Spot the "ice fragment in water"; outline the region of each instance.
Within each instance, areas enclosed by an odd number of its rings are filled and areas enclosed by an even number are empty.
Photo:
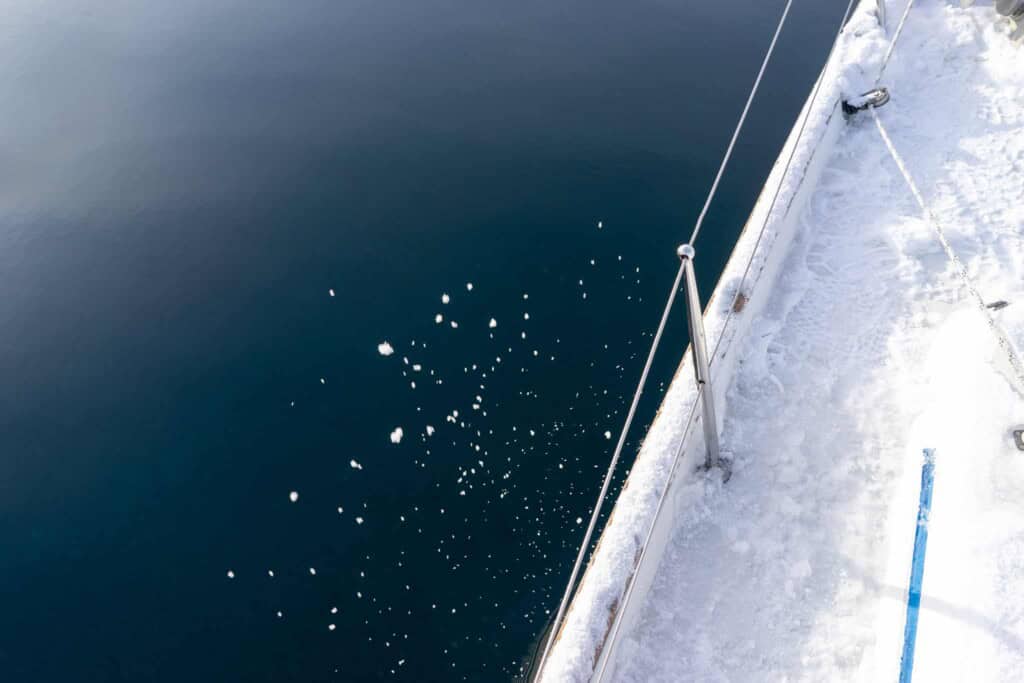
[[[443,304],[448,304],[450,301],[450,297],[447,293],[443,293],[445,294],[442,294],[441,300]]]
[[[332,287],[330,290],[329,288],[329,296],[334,297],[335,295],[335,291]]]
[[[426,432],[427,436],[430,436],[434,434],[435,430],[431,425],[427,425],[426,428]]]
[[[235,578],[235,574],[232,570],[228,570],[226,574],[227,578],[231,579]]]
[[[489,328],[493,329],[497,327],[497,323],[496,319],[492,318],[491,318],[489,322]]]
[[[289,493],[289,497],[290,501],[294,503],[298,501],[299,495],[297,491],[292,491]]]
[[[390,433],[390,441],[395,444],[400,443],[404,434],[402,427],[397,427]]]
[[[605,430],[604,435],[607,440],[610,440],[612,436],[611,432],[610,431],[606,431]]]
[[[394,349],[389,342],[385,341],[377,345],[378,351],[382,356],[389,356],[394,353]]]
[[[473,283],[472,282],[468,282],[467,281],[466,286],[467,291],[472,291],[473,287]]]
[[[443,318],[442,314],[439,313],[435,315],[435,322],[436,324],[440,324],[443,322]]]
[[[309,570],[310,575],[316,575],[316,570],[314,567],[310,567]]]
[[[350,467],[354,469],[361,470],[363,469],[362,465],[358,462],[356,460],[352,459],[351,461],[350,459]]]

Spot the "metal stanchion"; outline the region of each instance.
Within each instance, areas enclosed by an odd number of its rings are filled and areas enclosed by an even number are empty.
[[[688,325],[692,348],[692,355],[696,379],[702,405],[703,427],[706,449],[705,466],[710,469],[721,465],[717,424],[703,322],[703,311],[700,301],[693,263],[695,250],[689,243],[678,247],[677,253],[682,261],[684,271]]]

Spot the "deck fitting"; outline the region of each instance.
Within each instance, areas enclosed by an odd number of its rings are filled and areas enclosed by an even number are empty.
[[[890,95],[886,87],[879,87],[861,94],[861,95],[847,99],[842,100],[842,109],[844,114],[848,117],[852,116],[857,113],[872,108],[878,108],[883,106],[890,101]]]
[[[1024,425],[1019,425],[1012,428],[1011,433],[1015,444],[1018,450],[1024,451]]]

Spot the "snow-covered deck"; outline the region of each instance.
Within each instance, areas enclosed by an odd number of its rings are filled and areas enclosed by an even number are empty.
[[[745,326],[735,328],[721,400],[722,444],[734,457],[734,474],[727,486],[686,470],[677,475],[670,531],[648,589],[634,594],[636,616],[623,626],[610,670],[622,681],[895,681],[899,671],[923,448],[936,451],[935,485],[914,670],[916,681],[1017,681],[1024,673],[1024,453],[1017,452],[1007,430],[1024,421],[1024,400],[1013,390],[992,332],[964,289],[880,139],[868,113],[842,125],[805,202],[794,207],[792,236],[770,223],[766,246],[752,246],[746,234],[737,249],[775,249],[779,272],[754,291]],[[991,3],[965,9],[941,0],[917,0],[883,81],[893,100],[878,113],[979,290],[989,301],[1010,303],[994,314],[1019,349],[1024,347],[1024,53],[995,28]],[[690,366],[682,365],[601,545],[582,587],[546,671],[546,680],[586,680],[600,655],[624,575],[628,575],[692,403]],[[823,90],[823,107],[835,104],[824,91],[869,85],[878,70],[887,37],[869,23],[870,2],[855,13]],[[731,332],[724,318],[737,270],[731,263],[707,312],[711,346]],[[824,112],[805,111],[811,142],[825,126]],[[771,181],[792,193],[796,182],[777,168]],[[905,6],[901,0],[888,6],[892,26]],[[811,150],[798,148],[794,168],[806,165]]]

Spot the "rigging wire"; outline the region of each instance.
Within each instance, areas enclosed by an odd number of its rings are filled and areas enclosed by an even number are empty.
[[[606,496],[629,429],[634,416],[649,372],[664,329],[679,289],[684,271],[684,267],[681,262],[664,309],[627,416],[603,482],[602,487],[590,519],[565,592],[561,601],[542,654],[535,680],[539,680],[551,647],[558,634],[562,620],[593,534],[604,500]]]
[[[760,85],[763,76],[789,12],[793,0],[787,0],[786,4],[768,49],[763,60],[753,86],[748,97],[710,190],[688,241],[688,245],[693,245],[698,235],[724,172],[732,153],[754,98]]]

